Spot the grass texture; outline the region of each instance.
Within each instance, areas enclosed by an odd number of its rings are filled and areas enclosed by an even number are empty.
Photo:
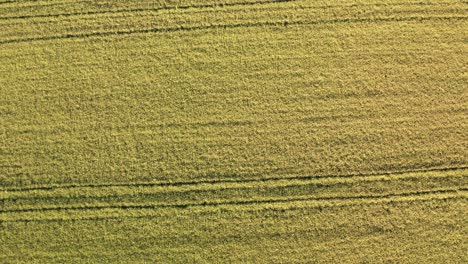
[[[467,263],[468,133],[468,38],[468,2],[459,0],[152,0],[111,1],[107,0],[0,0],[0,263]]]

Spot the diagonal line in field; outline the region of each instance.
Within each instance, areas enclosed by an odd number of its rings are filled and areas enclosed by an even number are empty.
[[[274,204],[301,202],[330,202],[325,204],[311,205],[303,205],[307,208],[324,208],[337,207],[362,206],[371,204],[386,203],[394,203],[424,201],[444,200],[455,199],[466,199],[467,195],[460,192],[466,192],[468,188],[459,188],[461,189],[445,190],[421,191],[409,193],[393,194],[387,194],[379,196],[357,196],[351,197],[347,196],[337,197],[325,197],[321,200],[308,197],[304,197],[286,200],[240,201],[236,201],[231,203],[216,203],[194,204],[183,206],[173,207],[157,207],[153,205],[149,205],[131,208],[130,206],[114,208],[97,208],[98,210],[113,209],[132,209],[139,210],[144,209],[171,208],[176,209],[191,208],[215,208],[221,206],[240,206],[259,205],[263,204],[272,206],[268,207],[252,208],[244,208],[248,211],[279,210],[283,211],[288,210],[293,210],[304,207],[293,206],[286,208],[275,209]],[[39,218],[25,218],[0,220],[0,223],[5,222],[51,222],[74,221],[86,221],[105,220],[129,218],[152,218],[153,216],[148,214],[140,215],[135,215],[130,215],[106,216],[99,217],[65,218],[47,218],[43,219]],[[77,210],[82,211],[82,209],[77,208],[69,210]],[[338,202],[347,202],[342,204]]]
[[[265,1],[239,2],[229,3],[216,3],[200,5],[173,6],[169,6],[153,8],[145,8],[127,9],[115,10],[95,11],[85,12],[63,13],[54,14],[34,15],[13,16],[5,17],[0,17],[0,20],[22,19],[41,18],[66,17],[84,15],[116,14],[123,13],[154,11],[155,12],[167,10],[175,10],[198,9],[202,9],[220,7],[226,7],[262,5],[269,4],[280,3],[293,2],[297,0],[267,0]]]
[[[0,45],[15,43],[19,43],[39,41],[47,41],[65,39],[85,39],[91,37],[102,37],[139,34],[158,33],[164,33],[184,31],[191,31],[211,29],[227,29],[238,28],[261,27],[282,26],[305,25],[320,25],[340,23],[364,23],[393,22],[416,21],[422,22],[423,21],[438,20],[440,21],[467,20],[468,17],[462,16],[438,16],[436,17],[399,17],[377,18],[369,18],[361,19],[357,18],[339,19],[328,20],[310,21],[269,21],[232,24],[223,24],[202,26],[184,26],[165,28],[156,28],[137,30],[116,31],[104,32],[95,32],[87,33],[69,34],[54,36],[26,38],[1,40]]]
[[[273,177],[249,179],[219,179],[215,180],[211,179],[192,181],[157,182],[122,183],[98,184],[81,184],[63,185],[18,187],[6,188],[0,189],[0,191],[11,192],[19,192],[41,190],[71,189],[78,188],[96,188],[119,187],[133,187],[156,186],[187,186],[205,184],[241,183],[269,182],[270,181],[299,180],[324,179],[337,179],[342,178],[365,177],[385,176],[392,175],[399,175],[411,173],[438,172],[464,170],[468,169],[468,166],[448,167],[441,167],[393,171],[388,171],[372,173],[361,173],[338,175],[313,175],[305,176],[283,177]]]

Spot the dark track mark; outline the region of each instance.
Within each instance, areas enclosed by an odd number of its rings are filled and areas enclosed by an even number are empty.
[[[98,200],[107,199],[127,197],[132,197],[137,196],[146,198],[154,196],[158,194],[162,194],[175,193],[179,194],[196,193],[201,193],[213,191],[213,192],[226,191],[239,191],[244,190],[249,188],[249,187],[222,187],[214,189],[202,189],[173,191],[163,192],[158,193],[158,192],[147,193],[137,194],[130,193],[122,194],[115,194],[99,196],[93,195],[88,196],[88,195],[61,196],[29,197],[14,197],[0,198],[0,201],[6,201],[31,200],[35,201],[39,200],[60,199],[94,199]],[[322,183],[314,183],[300,184],[294,184],[282,186],[275,186],[267,187],[272,189],[279,188],[291,188],[298,187],[313,186],[316,188],[320,188],[334,186],[348,186],[354,184],[353,182]],[[384,181],[384,179],[380,180],[374,182]],[[251,190],[257,187],[250,187]]]
[[[18,165],[0,165],[0,168],[22,168],[22,166]]]
[[[441,171],[452,171],[468,169],[468,166],[461,166],[459,167],[435,168],[431,168],[396,171],[390,171],[371,173],[363,174],[365,173],[360,173],[341,175],[317,175],[286,177],[275,177],[251,179],[224,179],[216,180],[210,179],[195,181],[164,182],[158,182],[152,183],[148,182],[144,183],[122,183],[100,184],[80,184],[56,186],[46,186],[26,187],[10,188],[0,189],[0,191],[15,192],[42,190],[68,189],[79,188],[95,188],[118,187],[131,187],[154,186],[186,186],[204,184],[242,183],[276,181],[287,180],[299,180],[322,179],[342,178],[365,177],[393,175],[399,175],[411,173],[419,173]]]
[[[243,200],[235,201],[213,202],[192,203],[178,204],[155,204],[115,205],[84,206],[62,206],[54,207],[32,208],[10,209],[4,210],[0,210],[0,213],[40,212],[51,211],[76,210],[93,210],[116,209],[148,209],[171,208],[177,208],[182,209],[192,207],[219,206],[230,205],[246,205],[253,204],[276,203],[288,202],[307,201],[317,201],[340,200],[359,200],[380,198],[405,197],[418,196],[428,194],[432,194],[455,193],[459,191],[466,191],[468,188],[460,188],[458,189],[435,190],[423,191],[418,191],[396,194],[372,195],[344,196],[316,197],[291,198],[277,199],[253,200]]]
[[[21,2],[17,0],[7,0],[5,1],[1,1],[0,4],[8,4],[17,2]],[[23,0],[23,2],[37,2],[40,0]]]
[[[98,32],[74,34],[69,34],[57,36],[25,38],[21,39],[13,39],[0,41],[0,44],[6,44],[27,42],[56,40],[61,39],[74,39],[94,37],[101,37],[125,35],[153,33],[163,33],[185,31],[190,31],[212,29],[229,29],[238,28],[261,27],[296,25],[316,25],[342,23],[362,23],[385,22],[423,21],[436,20],[445,20],[449,21],[456,20],[467,20],[468,17],[402,17],[400,18],[389,18],[357,19],[353,18],[315,21],[277,21],[257,22],[233,24],[224,24],[205,26],[183,26],[168,28],[155,28],[139,30],[116,31],[110,32]]]
[[[176,6],[171,6],[152,8],[146,8],[124,9],[116,10],[96,11],[84,12],[64,13],[54,14],[32,15],[15,16],[5,17],[0,17],[0,20],[25,19],[37,18],[58,17],[67,17],[85,15],[115,14],[123,13],[140,12],[152,11],[156,12],[166,10],[175,10],[179,9],[183,10],[190,9],[199,9],[220,7],[239,6],[261,5],[266,4],[280,3],[293,2],[298,0],[270,0],[268,1],[242,2],[232,3],[215,3],[204,5]],[[386,4],[384,3],[377,3],[366,5],[362,4],[340,5],[326,5],[316,6],[310,7],[315,9],[334,8],[342,8],[362,6],[374,6],[378,7],[383,6],[400,6],[398,5],[409,6],[432,5],[435,3],[423,3],[419,2],[413,3],[399,2],[397,3]],[[436,3],[439,4],[444,4],[448,5],[451,3]]]
[[[0,20],[23,19],[39,18],[56,17],[66,17],[84,15],[110,14],[114,14],[136,12],[154,11],[156,12],[166,10],[173,10],[200,9],[221,7],[238,6],[247,6],[269,4],[278,3],[293,2],[297,0],[269,0],[267,1],[238,2],[236,3],[217,3],[201,5],[174,6],[170,6],[154,8],[145,8],[125,9],[117,10],[95,11],[86,12],[64,13],[55,14],[33,15],[14,16],[6,17],[0,17]]]
[[[0,223],[19,223],[42,222],[50,223],[55,222],[66,222],[89,221],[110,221],[114,220],[118,221],[122,221],[122,219],[153,219],[156,217],[153,215],[141,215],[137,216],[133,215],[124,215],[122,216],[117,216],[95,217],[76,218],[60,219],[27,219],[5,220],[0,220]],[[282,212],[295,210],[303,208],[301,207],[291,207],[287,208],[266,208],[243,210],[243,212],[260,211],[277,211]],[[354,206],[358,205],[361,206],[371,205],[369,204],[335,204],[333,205],[327,205],[311,206],[308,208],[318,208],[322,209],[327,208],[342,208]],[[410,203],[416,202],[413,200],[392,200],[387,202],[391,204]],[[464,197],[443,197],[436,200],[441,200],[445,201],[448,200],[467,199]],[[419,202],[423,202],[432,201],[436,199],[427,199],[425,200],[416,200]]]
[[[18,201],[50,201],[50,199],[58,200],[69,199],[77,200],[82,199],[97,201],[105,201],[110,199],[119,198],[121,199],[126,197],[130,198],[138,197],[144,199],[151,199],[154,197],[178,194],[186,195],[191,194],[204,194],[216,193],[224,191],[229,192],[242,191],[248,189],[252,190],[259,187],[253,186],[243,186],[229,187],[219,186],[221,187],[210,189],[197,189],[175,190],[159,192],[132,193],[97,195],[98,194],[90,195],[82,194],[69,196],[65,194],[62,196],[42,196],[14,197],[0,198],[0,201],[4,202],[9,201],[17,202]],[[273,186],[262,187],[270,190],[294,188],[313,188],[314,190],[333,187],[347,187],[355,185],[357,182],[350,181],[348,182],[338,182],[326,183],[320,182],[298,183],[277,186],[273,185]],[[421,180],[417,177],[413,177],[394,180],[394,182],[415,182]],[[381,178],[368,181],[373,183],[380,182],[393,181],[388,178]],[[432,179],[438,177],[431,177]]]

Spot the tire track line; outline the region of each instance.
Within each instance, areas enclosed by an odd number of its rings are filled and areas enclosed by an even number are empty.
[[[210,179],[195,181],[163,182],[120,183],[102,184],[75,184],[67,185],[45,186],[17,187],[0,189],[0,192],[20,192],[40,190],[74,189],[85,188],[98,188],[121,187],[145,187],[158,186],[162,187],[173,186],[187,186],[207,184],[241,183],[252,183],[276,181],[303,180],[324,179],[342,179],[358,177],[373,177],[395,175],[402,175],[412,173],[442,172],[447,171],[456,171],[468,169],[468,165],[464,166],[452,167],[438,167],[407,170],[393,171],[385,171],[373,173],[360,173],[340,175],[321,175],[300,176],[288,177],[273,177],[249,179],[220,179],[216,180]]]
[[[1,0],[0,5],[3,4],[8,4],[20,2],[37,2],[41,0],[22,0],[24,1],[18,0],[5,0],[7,1],[2,1]]]
[[[241,211],[245,212],[254,211],[282,211],[280,212],[310,208],[321,209],[330,208],[343,208],[355,206],[366,206],[389,203],[393,204],[402,203],[408,203],[434,201],[461,200],[466,200],[468,195],[460,195],[456,193],[445,193],[446,196],[437,196],[441,194],[422,194],[419,196],[413,196],[414,199],[408,199],[408,197],[396,197],[365,199],[349,199],[345,201],[350,203],[334,204],[321,204],[315,205],[307,204],[299,206],[295,205],[286,208],[284,207],[275,208],[274,206],[279,206],[285,201],[279,201],[275,203],[271,203],[272,207],[248,208],[231,208],[233,209],[224,208],[224,210]],[[64,222],[87,221],[104,221],[115,220],[122,221],[122,219],[137,219],[141,218],[154,219],[156,215],[147,213],[142,215],[112,215],[101,217],[100,216],[94,217],[66,218],[48,218],[43,219],[39,218],[8,219],[0,220],[0,223],[18,223],[41,222]],[[337,200],[333,201],[332,199],[325,202],[343,202],[343,200]],[[314,200],[303,200],[303,202],[310,202]],[[211,208],[208,206],[202,206],[199,208]],[[243,204],[246,206],[256,205],[254,204]],[[295,201],[289,201],[293,203]],[[212,209],[217,207],[211,207]]]
[[[199,9],[203,9],[221,7],[249,6],[281,3],[285,3],[297,1],[298,0],[267,0],[265,1],[239,2],[229,3],[216,3],[201,5],[172,6],[161,7],[153,8],[145,8],[125,9],[117,10],[95,11],[84,12],[66,13],[53,14],[35,15],[12,16],[8,17],[0,17],[0,20],[27,19],[38,18],[46,18],[65,17],[85,15],[115,14],[126,13],[153,11],[156,12],[168,10],[176,10]]]
[[[266,1],[240,2],[230,3],[215,3],[203,5],[172,6],[149,8],[122,9],[112,10],[96,11],[82,12],[64,13],[52,14],[30,15],[0,17],[0,20],[28,19],[39,18],[49,18],[66,17],[88,15],[116,14],[146,12],[151,11],[156,12],[168,10],[202,9],[224,7],[247,6],[262,5],[280,3],[296,2],[298,0],[268,0]],[[416,3],[399,2],[397,3],[384,4],[380,3],[367,4],[329,5],[311,6],[307,8],[314,9],[339,8],[364,7],[399,6],[411,6],[434,5],[440,6],[441,5],[448,5],[453,4],[448,2],[434,3]]]
[[[195,203],[159,204],[120,204],[115,205],[75,206],[64,206],[48,207],[12,209],[0,210],[0,213],[13,213],[36,212],[74,210],[92,210],[115,209],[150,209],[173,208],[179,208],[183,209],[191,207],[210,206],[238,205],[270,203],[287,202],[310,201],[346,200],[355,199],[362,200],[379,198],[406,197],[418,196],[428,194],[441,194],[456,193],[460,191],[467,191],[468,188],[454,188],[450,189],[440,189],[421,191],[405,192],[396,194],[392,193],[380,195],[368,195],[346,196],[301,197],[293,198],[288,197],[284,198],[270,199],[240,200]]]
[[[350,179],[336,179],[339,181],[326,181],[302,180],[280,180],[277,182],[262,182],[248,183],[220,184],[220,187],[216,184],[205,186],[191,186],[166,188],[153,190],[152,189],[132,191],[132,189],[109,190],[111,194],[106,194],[106,188],[102,194],[94,192],[88,193],[56,193],[51,195],[46,193],[34,193],[26,192],[21,194],[26,196],[17,196],[13,195],[8,197],[0,198],[0,201],[6,202],[31,201],[35,202],[53,199],[56,200],[81,200],[79,199],[100,201],[117,198],[126,198],[130,199],[140,197],[146,199],[151,199],[159,196],[184,195],[208,195],[212,194],[216,196],[220,192],[237,192],[244,191],[251,192],[256,189],[260,188],[274,192],[281,189],[298,189],[305,188],[320,189],[334,187],[342,188],[343,187],[351,187],[357,184],[380,183],[384,182],[389,185],[401,182],[407,183],[420,181],[422,177],[426,177],[422,180],[430,179],[435,181],[438,180],[458,178],[462,179],[468,177],[468,175],[464,176],[453,176],[439,175],[427,177],[420,175],[412,175],[406,176],[396,176],[392,179],[384,175],[367,178],[365,177],[356,180]],[[127,187],[117,187],[121,189]]]
[[[376,18],[367,18],[363,19],[355,18],[339,19],[310,21],[275,21],[255,22],[231,24],[226,24],[191,26],[183,26],[167,28],[154,28],[138,30],[113,31],[105,32],[95,32],[85,33],[69,34],[45,37],[38,37],[15,39],[1,40],[0,45],[16,43],[23,43],[39,41],[46,41],[66,39],[86,39],[92,37],[101,37],[118,36],[138,34],[159,33],[165,33],[189,31],[195,31],[213,29],[231,29],[240,28],[263,27],[283,26],[304,25],[321,25],[343,23],[374,23],[397,22],[407,22],[416,21],[420,22],[427,21],[453,21],[455,20],[464,21],[468,20],[468,17],[464,16],[446,16],[424,17],[398,17]]]

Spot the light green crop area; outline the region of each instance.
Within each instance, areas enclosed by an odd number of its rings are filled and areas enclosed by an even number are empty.
[[[468,2],[459,0],[165,0],[83,0],[0,0],[0,263],[467,263],[468,132]]]

